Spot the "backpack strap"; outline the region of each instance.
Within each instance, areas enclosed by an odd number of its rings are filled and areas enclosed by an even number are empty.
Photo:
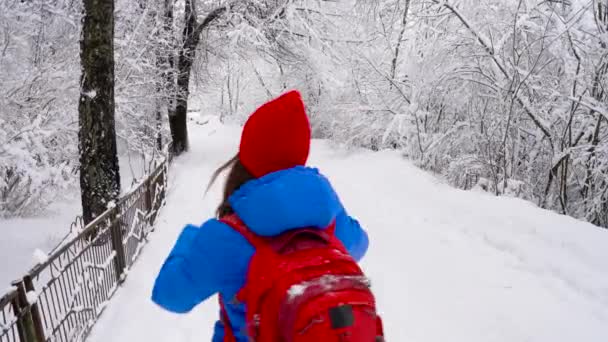
[[[266,245],[264,239],[252,232],[236,214],[231,214],[225,216],[220,219],[220,222],[227,224],[247,239],[250,244],[256,249]]]
[[[336,227],[336,220],[335,218],[327,228],[327,232],[330,236],[334,236]]]
[[[235,214],[231,214],[225,216],[220,219],[220,222],[227,224],[248,240],[249,243],[257,250],[257,249],[271,245],[276,245],[276,243],[272,243],[272,239],[266,238],[259,236],[250,230],[240,218]],[[333,237],[335,233],[336,223],[335,218],[323,233],[326,233],[329,237]],[[300,229],[299,232],[307,232],[318,233],[323,232],[315,229]],[[279,245],[289,243],[290,236],[285,240],[275,240]],[[272,248],[277,250],[280,248]]]

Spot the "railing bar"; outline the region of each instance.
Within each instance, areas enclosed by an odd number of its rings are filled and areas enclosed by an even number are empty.
[[[59,341],[63,341],[67,342],[65,336],[66,338],[64,331],[64,327],[61,323],[60,325],[60,321],[57,326],[53,334],[53,336],[56,336]]]
[[[113,280],[112,273],[112,267],[114,263],[113,261],[108,263],[106,268],[104,271],[104,283],[106,288],[105,289],[106,293],[108,293],[113,284],[118,282],[118,279]],[[109,244],[106,248],[106,252],[108,256],[112,255],[113,251],[110,245]],[[118,257],[115,254],[114,258]]]
[[[37,302],[39,310],[42,329],[45,333],[51,329],[53,325],[51,309],[52,304],[49,300],[49,296],[50,288],[47,286],[42,286]]]
[[[57,286],[53,286],[49,289],[51,289],[51,299],[54,305],[55,316],[53,318],[53,328],[58,321],[61,314],[61,308],[59,304],[59,299],[57,293]],[[55,304],[56,300],[57,302],[55,307]]]
[[[78,294],[78,298],[80,298],[80,302],[83,308],[87,309],[89,306],[86,295],[85,294],[84,289],[81,284],[77,286],[79,287]],[[81,311],[81,324],[85,324],[87,321],[85,311]],[[76,270],[78,273],[82,273],[81,260],[79,261],[81,262],[76,262]]]
[[[108,275],[109,265],[115,261],[111,259],[108,264],[107,262],[112,254],[112,249],[111,247],[112,241],[111,237],[108,243],[103,246],[100,250],[101,258],[101,262],[103,267],[98,270],[100,280],[99,285],[101,288],[101,293],[103,293],[103,301],[106,301],[107,299],[108,288],[110,280],[108,280]]]
[[[52,321],[49,322],[49,321],[51,317],[50,306],[47,293],[48,287],[47,287],[42,290],[42,292],[41,296],[43,296],[46,303],[46,305],[42,305],[42,314],[45,327],[45,331],[46,330],[52,329]],[[45,313],[45,309],[47,313],[46,315]]]
[[[125,239],[121,240],[122,245],[123,244],[125,251],[125,258],[126,266],[128,267],[132,266],[131,265],[130,261],[132,252],[131,246],[131,242],[132,238],[131,237],[131,224],[127,224],[126,227],[126,235]],[[128,222],[132,222],[130,218],[129,218]],[[130,212],[129,215],[130,217]]]
[[[97,303],[96,299],[95,292],[87,283],[85,279],[85,287],[87,291],[87,293],[91,301],[93,308],[93,312],[94,312],[91,318],[91,319],[95,319],[96,314],[95,314],[97,311]],[[87,251],[89,255],[93,252],[91,250],[90,247]],[[84,270],[84,265],[83,268]]]
[[[79,268],[80,264],[79,262],[75,262],[74,265],[72,275],[72,281],[74,285],[74,291],[77,305],[81,306],[82,308],[86,308],[85,296],[83,292],[82,286],[78,284],[77,276],[80,272]],[[79,311],[76,316],[76,320],[77,324],[82,324],[82,311]]]
[[[124,211],[124,215],[122,215],[119,221],[121,226],[120,225],[121,231],[121,237],[120,242],[123,246],[125,254],[125,266],[130,268],[130,261],[129,263],[130,255],[130,249],[129,243],[131,231],[131,225],[127,223],[131,222],[131,216],[132,214],[130,208],[126,208]],[[122,232],[124,228],[124,234]]]
[[[66,326],[63,323],[64,319],[62,319],[59,323],[58,328],[59,326],[59,335],[62,340],[62,341],[69,342],[70,342],[69,339],[68,334],[66,330]]]
[[[57,285],[53,287],[53,288],[58,306],[59,314],[56,318],[55,324],[59,324],[59,323],[66,314],[67,313],[67,309],[65,303],[61,300],[60,296],[61,292],[61,274],[59,274],[57,282],[55,284]]]
[[[87,282],[87,286],[92,292],[94,302],[98,304],[98,299],[99,293],[95,287],[95,283],[91,274],[95,269],[90,267],[91,264],[96,265],[98,258],[97,254],[98,254],[97,246],[92,243],[88,250],[89,254],[89,265],[86,266],[85,272],[89,272],[89,279]],[[98,236],[98,242],[101,235],[102,237],[101,231]]]
[[[69,336],[69,330],[66,330],[66,324],[64,324],[69,317],[69,315],[66,315],[68,316],[62,318],[62,319],[57,326],[53,331],[53,335],[55,335],[59,334],[60,337],[63,332],[64,338],[65,336],[65,341],[69,342],[70,341]]]
[[[61,319],[61,317],[64,313],[60,299],[59,295],[58,284],[60,284],[60,273],[51,289],[52,294],[51,299],[56,303],[57,307],[57,312],[58,312],[54,318],[54,320],[53,324],[58,324],[58,323]]]
[[[63,272],[59,275],[59,283],[60,285],[58,291],[61,295],[61,297],[63,301],[63,305],[65,312],[66,310],[67,312],[69,303],[68,302],[67,295],[65,291],[67,290],[65,284],[65,268]]]
[[[105,298],[105,270],[102,268],[95,268],[96,275],[95,284],[100,287],[99,291],[96,291]],[[98,251],[98,257],[99,259],[98,264],[102,264],[104,266],[105,259],[105,255],[106,255],[105,251],[107,247],[107,244],[101,245]]]
[[[86,295],[90,303],[90,308],[92,308],[94,313],[96,306],[96,301],[94,296],[90,288],[86,282],[85,281],[84,285],[83,290],[86,291]],[[91,252],[90,246],[83,255],[83,259],[85,257],[89,259],[90,261],[92,250]],[[81,264],[82,270],[82,272],[85,272],[86,268],[84,264]],[[92,313],[90,319],[94,319],[96,314]]]
[[[100,248],[103,248],[103,245],[99,246],[93,246],[92,251],[92,256],[94,261],[93,265],[98,265],[101,263],[100,252]],[[97,303],[100,303],[100,296],[102,295],[98,288],[97,278],[96,276],[92,276],[91,278],[91,282],[93,286],[95,295],[96,295],[96,299]],[[94,268],[89,267],[90,272],[96,274],[98,271],[96,267],[92,267]]]
[[[100,293],[102,296],[103,301],[107,301],[107,277],[106,273],[107,269],[106,265],[107,266],[106,262],[112,252],[107,252],[108,247],[111,243],[111,238],[108,244],[104,244],[99,250],[100,256],[100,263],[104,266],[96,270],[99,272],[98,278],[99,280],[98,284],[100,288]]]
[[[69,330],[74,326],[72,322],[71,315],[72,305],[74,305],[70,302],[74,299],[70,298],[71,292],[72,291],[68,292],[69,289],[71,289],[71,286],[66,286],[67,282],[66,281],[66,273],[69,272],[69,269],[64,269],[64,271],[61,275],[61,279],[60,283],[62,283],[62,287],[61,290],[64,301],[65,313],[66,317],[68,318],[67,322],[67,326]]]
[[[79,292],[77,291],[76,284],[74,277],[75,268],[77,267],[77,264],[72,264],[73,266],[69,267],[67,272],[68,278],[68,282],[70,283],[72,291],[71,290],[71,295],[73,299],[73,303],[74,303],[80,307],[81,303]],[[73,319],[74,323],[73,327],[77,327],[80,324],[79,319],[80,313],[76,312]]]
[[[53,342],[57,341],[59,342],[63,342],[63,340],[61,337],[60,330],[59,332],[60,326],[57,326],[57,328],[55,328],[53,332],[49,338],[49,341],[53,341]]]
[[[136,210],[140,208],[139,207],[140,202],[138,201],[134,207],[133,214],[133,219],[131,223],[132,227],[133,225],[133,231],[132,229],[133,235],[131,236],[130,243],[130,247],[129,264],[131,265],[133,262],[133,257],[135,254],[136,249],[139,242],[138,234],[139,236],[141,232],[141,227],[139,223],[139,216]]]
[[[13,341],[19,341],[16,339],[15,332],[15,328],[14,324],[11,324],[9,328],[5,331],[0,331],[0,341],[5,341],[10,342],[11,340],[11,334],[12,336]],[[4,319],[4,323],[7,323],[6,319],[5,321]]]
[[[107,291],[107,277],[106,273],[107,270],[105,262],[107,259],[111,254],[107,252],[107,244],[103,246],[102,247],[100,251],[102,258],[103,268],[97,269],[97,272],[99,272],[98,279],[97,278],[98,283],[101,288],[101,293],[103,293],[103,298],[105,299]]]
[[[128,263],[132,266],[132,259],[134,255],[136,246],[138,242],[137,236],[139,233],[139,225],[138,223],[139,217],[136,210],[140,208],[139,207],[141,196],[134,204],[131,211],[132,217],[130,223],[130,230],[132,234],[128,242],[129,242],[130,246],[129,245],[130,253]]]
[[[108,245],[104,246],[104,262],[109,261],[109,263],[104,264],[104,268],[102,272],[103,277],[102,277],[104,292],[106,295],[106,297],[112,282],[113,282],[110,276],[110,266],[113,262],[108,260],[109,258],[112,254],[112,249],[109,243]]]
[[[92,304],[89,299],[87,295],[86,288],[85,284],[80,284],[80,294],[82,302],[84,307],[89,308],[93,305]],[[79,268],[79,274],[82,274],[84,267],[82,264],[83,263],[82,259],[78,259],[78,262],[76,263]],[[89,320],[85,316],[85,322]]]
[[[8,324],[10,320],[6,318],[7,314],[3,307],[0,311],[2,314],[2,321],[4,325],[8,325]],[[5,331],[0,331],[0,341],[3,341],[5,336],[7,336],[7,335]],[[11,325],[11,329],[13,333],[13,337],[14,335],[14,330],[12,329],[14,325],[12,323]],[[7,305],[5,308],[7,309],[11,307]],[[8,336],[7,338],[7,342],[8,342]]]
[[[96,274],[94,281],[95,286],[99,287],[96,292],[102,297],[102,300],[105,296],[105,285],[102,276],[99,282],[100,275],[101,277],[105,271],[96,267],[94,271]],[[105,249],[107,244],[100,245],[96,248],[97,264],[95,265],[102,265],[104,262]]]
[[[114,262],[112,262],[110,266],[109,264],[109,268],[111,273],[110,281],[111,279],[112,283],[110,286],[111,287],[119,283],[119,273],[116,267],[116,263]],[[115,255],[114,258],[118,258],[118,255]],[[113,251],[113,249],[110,250]]]
[[[90,287],[88,282],[84,276],[82,285],[83,293],[86,293],[86,296],[90,302],[91,307],[94,308],[96,307],[94,292]],[[89,263],[92,259],[91,255],[92,251],[90,247],[83,253],[83,255],[80,261],[81,261],[81,268],[82,266],[81,274],[83,274],[88,271],[88,266],[84,265],[83,259],[88,260],[85,262]],[[91,319],[93,318],[95,317],[91,317]]]
[[[103,245],[96,248],[96,253],[98,261],[97,260],[97,265],[103,265],[105,260],[104,259],[104,251],[106,244]],[[98,282],[98,278],[97,274],[94,280],[94,282],[95,286],[100,288],[95,292],[97,292],[99,297],[100,295],[104,300],[101,302],[105,301],[105,294],[104,290],[103,277],[101,282]],[[98,274],[102,276],[103,270],[101,269],[95,268],[95,273],[100,273]]]

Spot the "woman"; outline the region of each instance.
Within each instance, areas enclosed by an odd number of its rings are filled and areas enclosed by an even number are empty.
[[[217,210],[218,219],[235,213],[251,231],[261,236],[276,236],[294,228],[311,227],[323,229],[335,221],[335,234],[354,259],[358,261],[364,256],[368,246],[368,237],[357,221],[348,215],[328,180],[315,169],[305,167],[309,151],[311,134],[310,126],[300,94],[296,91],[291,91],[261,106],[250,116],[243,129],[238,155],[216,171],[210,183],[225,169],[230,169],[224,188],[223,199]],[[245,238],[230,227],[216,219],[210,219],[201,226],[188,225],[183,229],[157,277],[151,299],[165,309],[177,313],[187,313],[197,305],[217,293],[224,298],[232,298],[245,284],[247,271],[254,249]],[[225,308],[230,328],[236,341],[248,341],[245,332],[245,305],[227,302]],[[215,326],[213,341],[219,342],[224,340],[225,330],[224,323],[220,319]]]

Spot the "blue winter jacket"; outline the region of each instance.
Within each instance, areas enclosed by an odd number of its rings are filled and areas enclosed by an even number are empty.
[[[262,236],[273,236],[294,228],[303,227],[316,227],[323,229],[336,219],[336,235],[355,259],[360,260],[368,249],[368,237],[357,221],[349,217],[328,180],[316,169],[305,167],[296,167],[276,172],[246,183],[229,198],[229,202],[236,213],[251,230]],[[184,228],[157,276],[152,295],[152,300],[165,309],[177,313],[187,313],[200,303],[216,293],[220,293],[226,298],[232,298],[245,283],[248,264],[255,250],[245,238],[228,226],[212,218],[201,226],[188,225]],[[226,303],[227,314],[237,341],[247,341],[245,334],[245,306]],[[212,342],[222,342],[224,335],[224,328],[222,323],[217,321]]]

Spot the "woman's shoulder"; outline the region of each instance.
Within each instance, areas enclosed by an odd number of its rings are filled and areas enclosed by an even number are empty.
[[[210,218],[202,223],[198,228],[202,239],[207,240],[213,240],[213,239],[234,241],[239,242],[247,242],[247,240],[238,232],[227,223],[223,222],[223,220],[215,218]]]
[[[217,219],[213,218],[204,222],[200,225],[190,224],[185,225],[178,237],[173,250],[173,254],[183,254],[187,253],[196,254],[213,254],[217,250],[223,250],[228,246],[240,245],[241,247],[246,248],[248,244],[247,240],[227,224]]]

